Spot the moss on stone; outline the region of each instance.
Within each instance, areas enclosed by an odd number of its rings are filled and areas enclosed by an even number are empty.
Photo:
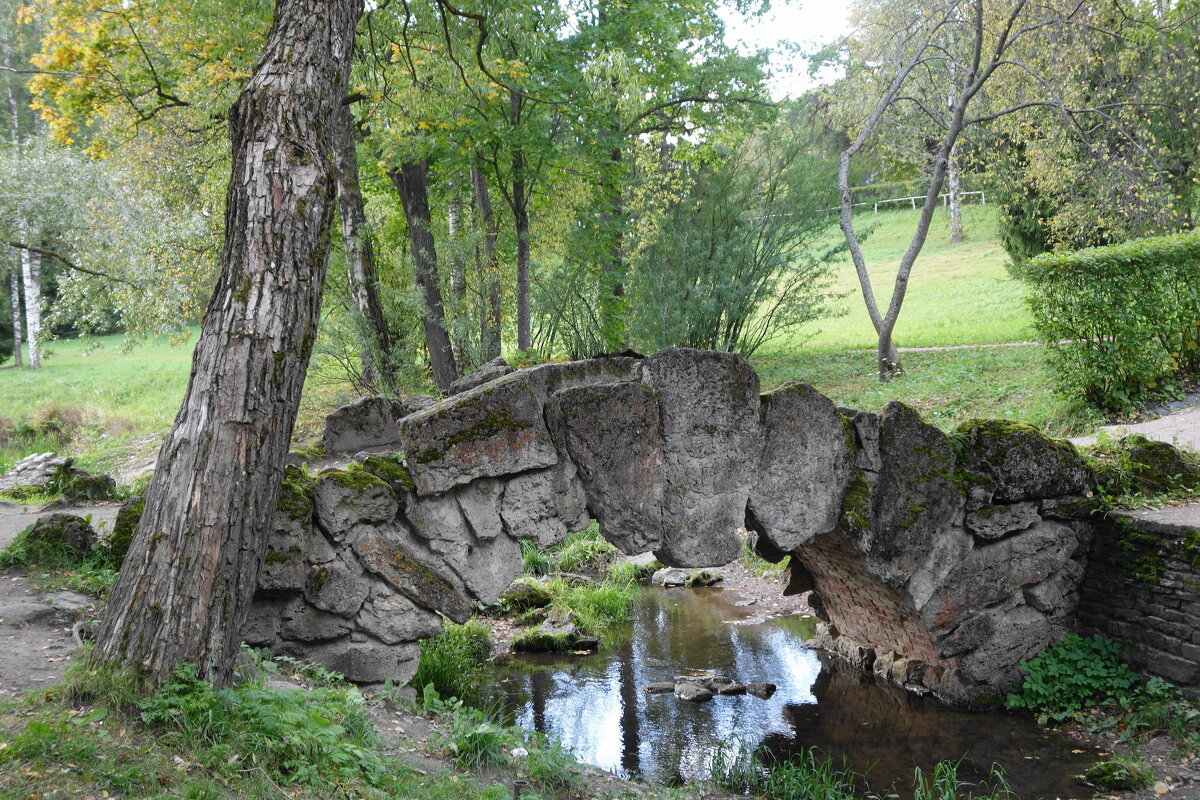
[[[340,487],[361,493],[373,487],[380,486],[390,489],[388,483],[378,476],[364,469],[361,465],[351,464],[345,469],[331,469],[323,470],[319,475],[320,480],[331,480]]]
[[[264,558],[264,564],[278,564],[287,562],[291,559],[288,555],[272,550],[268,549],[268,550]]]
[[[314,502],[312,493],[313,481],[304,470],[291,466],[285,467],[277,506],[277,510],[291,519],[302,519],[312,515],[314,508]]]
[[[361,469],[378,477],[390,485],[397,492],[415,490],[415,485],[408,470],[400,456],[369,456],[362,462]]]
[[[120,509],[114,522],[112,532],[108,542],[108,547],[113,563],[119,567],[123,562],[133,538],[144,509],[145,501],[144,496],[135,496],[126,501]]]
[[[852,417],[838,411],[839,420],[841,424],[845,444],[848,450],[853,453],[858,450],[857,437],[854,424]]]
[[[870,520],[869,507],[871,496],[870,486],[863,471],[856,468],[843,494],[841,506],[842,510],[839,523],[844,528],[859,530],[867,530],[870,526]]]
[[[527,630],[514,636],[511,642],[512,649],[518,652],[568,653],[573,651],[576,640],[575,635],[558,633],[546,633],[539,628]]]
[[[441,459],[450,448],[463,443],[488,438],[507,431],[519,431],[532,427],[532,423],[518,419],[506,412],[498,410],[490,410],[478,422],[466,428],[461,429],[446,437],[442,447],[423,448],[412,455],[418,464],[430,463]],[[485,393],[489,393],[495,389],[490,389]]]

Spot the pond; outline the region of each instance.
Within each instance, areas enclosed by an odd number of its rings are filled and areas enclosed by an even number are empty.
[[[621,775],[665,784],[706,778],[717,747],[765,747],[778,758],[812,747],[866,775],[872,789],[908,796],[915,766],[930,771],[938,761],[963,759],[958,775],[970,781],[987,776],[993,763],[1002,765],[1011,788],[1022,798],[1089,798],[1090,790],[1075,778],[1097,759],[1094,752],[1025,718],[997,712],[967,712],[906,692],[804,645],[812,630],[811,618],[754,619],[754,608],[736,606],[737,595],[718,589],[650,589],[641,594],[628,637],[590,657],[523,656],[513,662],[496,685],[496,699],[520,726],[553,735],[580,760]],[[720,696],[701,704],[679,701],[671,694],[647,694],[643,686],[685,674],[712,671],[743,682],[764,681],[779,685],[769,700],[750,696]]]

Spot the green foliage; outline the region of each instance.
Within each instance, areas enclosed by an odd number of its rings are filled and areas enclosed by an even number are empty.
[[[1095,444],[1084,450],[1089,466],[1095,471],[1097,484],[1097,502],[1104,508],[1131,507],[1170,500],[1182,500],[1192,498],[1200,484],[1200,458],[1188,450],[1176,448],[1168,443],[1149,440],[1140,435],[1132,435],[1113,439],[1102,430]]]
[[[660,562],[655,560],[645,564],[641,564],[628,560],[610,562],[605,573],[605,581],[614,584],[638,584],[649,579],[655,572],[665,566]]]
[[[100,597],[105,595],[115,582],[123,554],[113,550],[108,543],[100,540],[93,541],[88,551],[81,551],[59,542],[28,539],[35,526],[30,525],[0,552],[0,569],[22,568],[34,584],[43,587],[61,587]],[[85,519],[90,525],[90,515]]]
[[[445,622],[441,633],[420,642],[420,664],[410,684],[421,689],[431,685],[441,696],[457,697],[469,702],[477,700],[480,692],[479,679],[490,655],[489,629],[475,619],[461,625]]]
[[[714,753],[710,769],[710,780],[718,786],[728,791],[783,800],[855,800],[861,796],[858,787],[861,777],[849,770],[844,762],[840,767],[813,748],[805,749],[785,759],[777,760],[764,751],[761,756],[738,741],[728,746],[720,745]]]
[[[788,568],[790,561],[790,556],[786,556],[777,563],[772,563],[762,558],[752,551],[746,542],[742,542],[740,562],[747,571],[762,578],[775,578],[779,576]]]
[[[835,162],[812,152],[813,123],[802,114],[789,114],[770,125],[714,147],[714,157],[682,168],[684,193],[672,202],[654,237],[640,253],[630,279],[631,339],[647,353],[672,345],[737,352],[748,357],[768,341],[832,313],[829,305],[832,261],[842,245],[822,241],[826,224],[823,210],[834,204]]]
[[[1151,785],[1154,781],[1154,773],[1150,767],[1144,763],[1129,757],[1115,756],[1109,759],[1095,764],[1087,770],[1084,777],[1099,789],[1110,790],[1135,790]]]
[[[1029,710],[1038,714],[1040,721],[1066,718],[1087,707],[1107,702],[1129,701],[1139,680],[1126,664],[1119,661],[1120,644],[1097,634],[1087,638],[1072,634],[1028,661],[1022,662],[1019,668],[1025,676],[1018,692],[1007,695],[1007,708]]]
[[[585,530],[568,533],[560,544],[542,550],[531,540],[521,540],[521,546],[525,573],[540,577],[556,572],[575,572],[602,569],[621,553],[615,546],[604,540],[597,522],[593,520]]]
[[[194,665],[179,666],[171,680],[139,704],[145,724],[178,741],[182,747],[204,753],[209,767],[218,768],[235,756],[253,763],[289,782],[323,785],[335,785],[365,777],[368,783],[378,783],[384,768],[362,695],[354,688],[299,691],[270,689],[251,683],[220,691],[198,677]]]
[[[1200,235],[1190,233],[1137,240],[1121,244],[1062,253],[1046,253],[1031,260],[1021,274],[1031,288],[1030,304],[1039,337],[1044,341],[1059,389],[1104,409],[1122,410],[1152,394],[1172,391],[1180,380],[1200,374]]]

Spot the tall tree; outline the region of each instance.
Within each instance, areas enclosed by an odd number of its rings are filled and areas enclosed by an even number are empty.
[[[119,665],[161,684],[179,663],[195,662],[204,676],[221,684],[229,680],[274,512],[304,376],[316,331],[336,197],[337,171],[330,154],[336,151],[337,119],[346,88],[362,0],[279,0],[263,56],[229,116],[233,158],[225,221],[226,234],[221,276],[206,313],[184,402],[162,449],[139,526],[98,631],[93,660]]]
[[[423,292],[426,308],[422,318],[434,381],[440,390],[445,391],[458,376],[454,351],[447,327],[438,271],[437,256],[428,197],[428,161],[406,162],[388,172],[401,199],[407,223],[416,282]]]
[[[1087,108],[1071,107],[1055,94],[1040,57],[1048,31],[1067,29],[1079,20],[1083,3],[1033,4],[1023,0],[953,0],[933,6],[914,4],[906,0],[865,0],[857,5],[862,32],[854,46],[863,48],[854,57],[860,84],[843,84],[839,91],[867,99],[840,160],[838,184],[841,197],[840,224],[849,247],[867,310],[878,337],[877,363],[881,382],[900,372],[900,356],[892,338],[915,262],[925,242],[955,150],[966,129],[1027,109],[1048,107],[1069,121],[1079,114],[1102,113],[1110,104]],[[896,112],[904,107],[915,107],[927,118],[933,142],[929,185],[912,239],[899,261],[887,311],[880,312],[854,223],[850,187],[851,164]],[[1007,91],[990,98],[984,87],[1002,84]]]

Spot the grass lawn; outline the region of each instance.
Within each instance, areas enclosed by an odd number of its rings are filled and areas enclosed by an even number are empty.
[[[124,336],[117,335],[48,343],[41,371],[0,367],[0,433],[11,424],[52,423],[68,434],[68,444],[85,469],[107,470],[132,453],[148,449],[152,453],[177,412],[185,390],[198,329],[193,329],[184,342],[173,344],[165,337],[146,340],[123,352]],[[24,442],[7,448],[0,436],[0,470],[29,452],[58,448],[52,436]]]
[[[846,295],[842,302],[848,312],[767,344],[752,359],[767,390],[789,380],[808,381],[843,406],[878,412],[892,398],[913,406],[934,423],[947,429],[970,417],[1004,416],[1029,422],[1057,435],[1072,434],[1101,422],[1096,414],[1064,400],[1053,391],[1041,346],[966,349],[901,354],[905,373],[888,384],[879,384],[875,369],[876,335],[864,307],[854,267],[847,253],[838,267],[833,288]],[[1021,284],[1010,277],[1005,266],[1009,260],[996,234],[996,212],[993,206],[964,206],[965,242],[952,247],[948,242],[948,222],[944,209],[936,212],[927,241],[913,269],[894,338],[901,348],[1022,342],[1035,339]],[[897,263],[912,237],[918,214],[905,209],[876,213],[861,213],[854,219],[860,231],[870,231],[862,249],[881,309],[890,299]]]
[[[928,238],[914,266],[894,336],[897,346],[938,346],[1023,341],[1035,339],[1022,285],[1010,277],[1006,268],[1009,258],[997,238],[995,206],[964,205],[965,242],[951,247],[948,241],[948,222],[944,209],[935,213]],[[914,232],[918,215],[909,210],[894,210],[877,214],[861,213],[855,217],[856,229],[869,232],[862,249],[879,307],[885,312],[892,293],[897,265]],[[821,349],[874,347],[876,335],[868,317],[850,256],[845,252],[836,274],[833,290],[846,295],[841,303],[848,313],[843,316],[818,322],[818,331],[802,330],[799,336],[777,342],[777,349],[794,349],[798,344]],[[841,231],[837,229],[830,237],[841,239]]]

